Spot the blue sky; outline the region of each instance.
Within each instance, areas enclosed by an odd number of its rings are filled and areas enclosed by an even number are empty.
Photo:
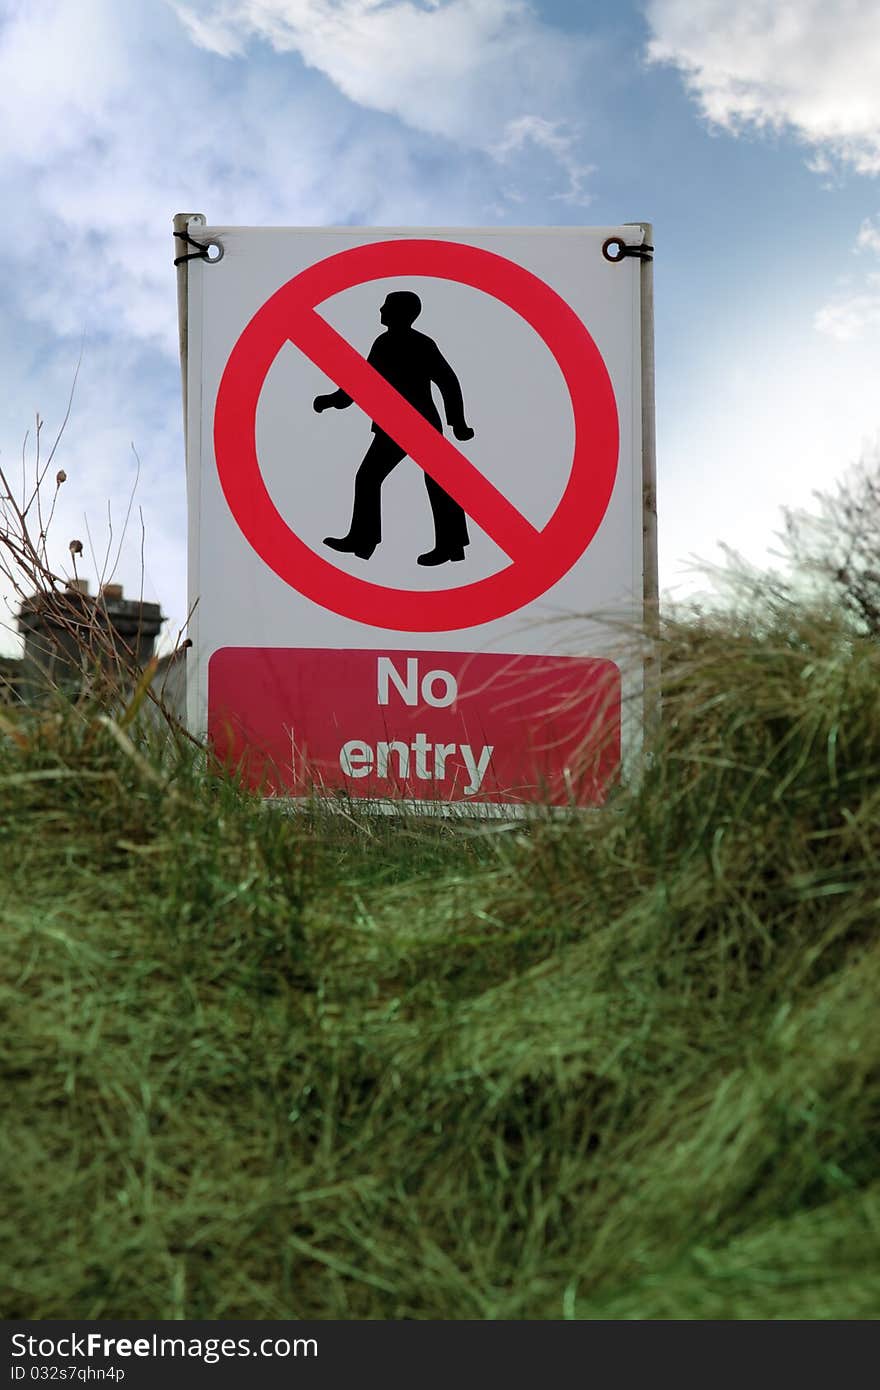
[[[72,414],[57,458],[68,474],[54,523],[56,564],[63,567],[72,535],[86,542],[85,572],[94,575],[84,517],[101,564],[112,518],[114,556],[140,458],[133,518],[115,576],[136,592],[141,582],[140,508],[145,529],[144,591],[179,625],[185,616],[185,500],[171,219],[175,211],[201,211],[214,223],[302,225],[603,225],[638,219],[654,221],[661,585],[679,596],[694,586],[688,557],[717,559],[719,539],[761,563],[786,505],[802,505],[876,445],[880,428],[880,97],[880,11],[875,0],[650,0],[611,6],[558,0],[133,0],[0,0],[0,197],[3,205],[0,445],[3,465],[18,474],[24,436],[40,411],[47,439],[60,425],[80,351],[82,360]]]

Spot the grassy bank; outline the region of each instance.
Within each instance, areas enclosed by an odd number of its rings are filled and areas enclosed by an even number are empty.
[[[203,771],[191,751],[126,747],[109,726],[73,713],[7,731],[0,754],[0,918],[2,925],[3,1312],[20,1317],[616,1318],[865,1318],[880,1312],[880,695],[880,648],[818,615],[788,613],[759,630],[734,618],[668,626],[663,636],[664,726],[642,783],[593,820],[546,820],[516,827],[272,812]]]

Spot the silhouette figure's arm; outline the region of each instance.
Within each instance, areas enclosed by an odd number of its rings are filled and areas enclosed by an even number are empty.
[[[319,413],[326,409],[332,408],[337,409],[344,409],[352,405],[352,397],[339,387],[336,391],[318,396],[314,399],[313,406],[314,410]],[[381,338],[373,344],[367,358],[368,362],[375,367],[378,363],[379,355],[377,349]]]
[[[457,376],[435,344],[431,364],[431,378],[439,388],[443,401],[447,422],[457,439],[467,440],[473,437],[474,432],[466,423],[462,392]]]
[[[319,413],[325,409],[333,408],[338,409],[344,409],[352,404],[352,398],[341,389],[337,389],[335,392],[317,396],[313,401],[313,409]]]

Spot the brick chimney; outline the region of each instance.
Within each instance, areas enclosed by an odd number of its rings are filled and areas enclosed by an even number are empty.
[[[143,666],[152,658],[156,637],[164,620],[158,604],[125,599],[121,584],[103,584],[97,598],[90,596],[88,579],[77,579],[67,584],[65,592],[32,595],[22,602],[18,615],[18,627],[24,638],[25,648],[19,683],[22,699],[34,700],[50,686],[59,686],[74,694],[82,681],[84,661],[81,643],[86,642],[93,627],[110,635],[111,642],[121,638],[118,649],[122,657],[126,645],[134,652],[138,665]],[[107,661],[102,657],[97,643],[95,657]]]

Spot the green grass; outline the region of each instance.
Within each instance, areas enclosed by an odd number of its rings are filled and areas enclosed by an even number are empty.
[[[757,626],[750,617],[669,623],[662,636],[663,727],[639,788],[619,791],[605,813],[505,825],[271,810],[201,768],[198,755],[136,734],[137,751],[82,711],[16,724],[0,750],[0,919],[2,926],[3,1310],[8,1318],[876,1318],[880,1309],[880,648],[817,614],[789,612]]]

